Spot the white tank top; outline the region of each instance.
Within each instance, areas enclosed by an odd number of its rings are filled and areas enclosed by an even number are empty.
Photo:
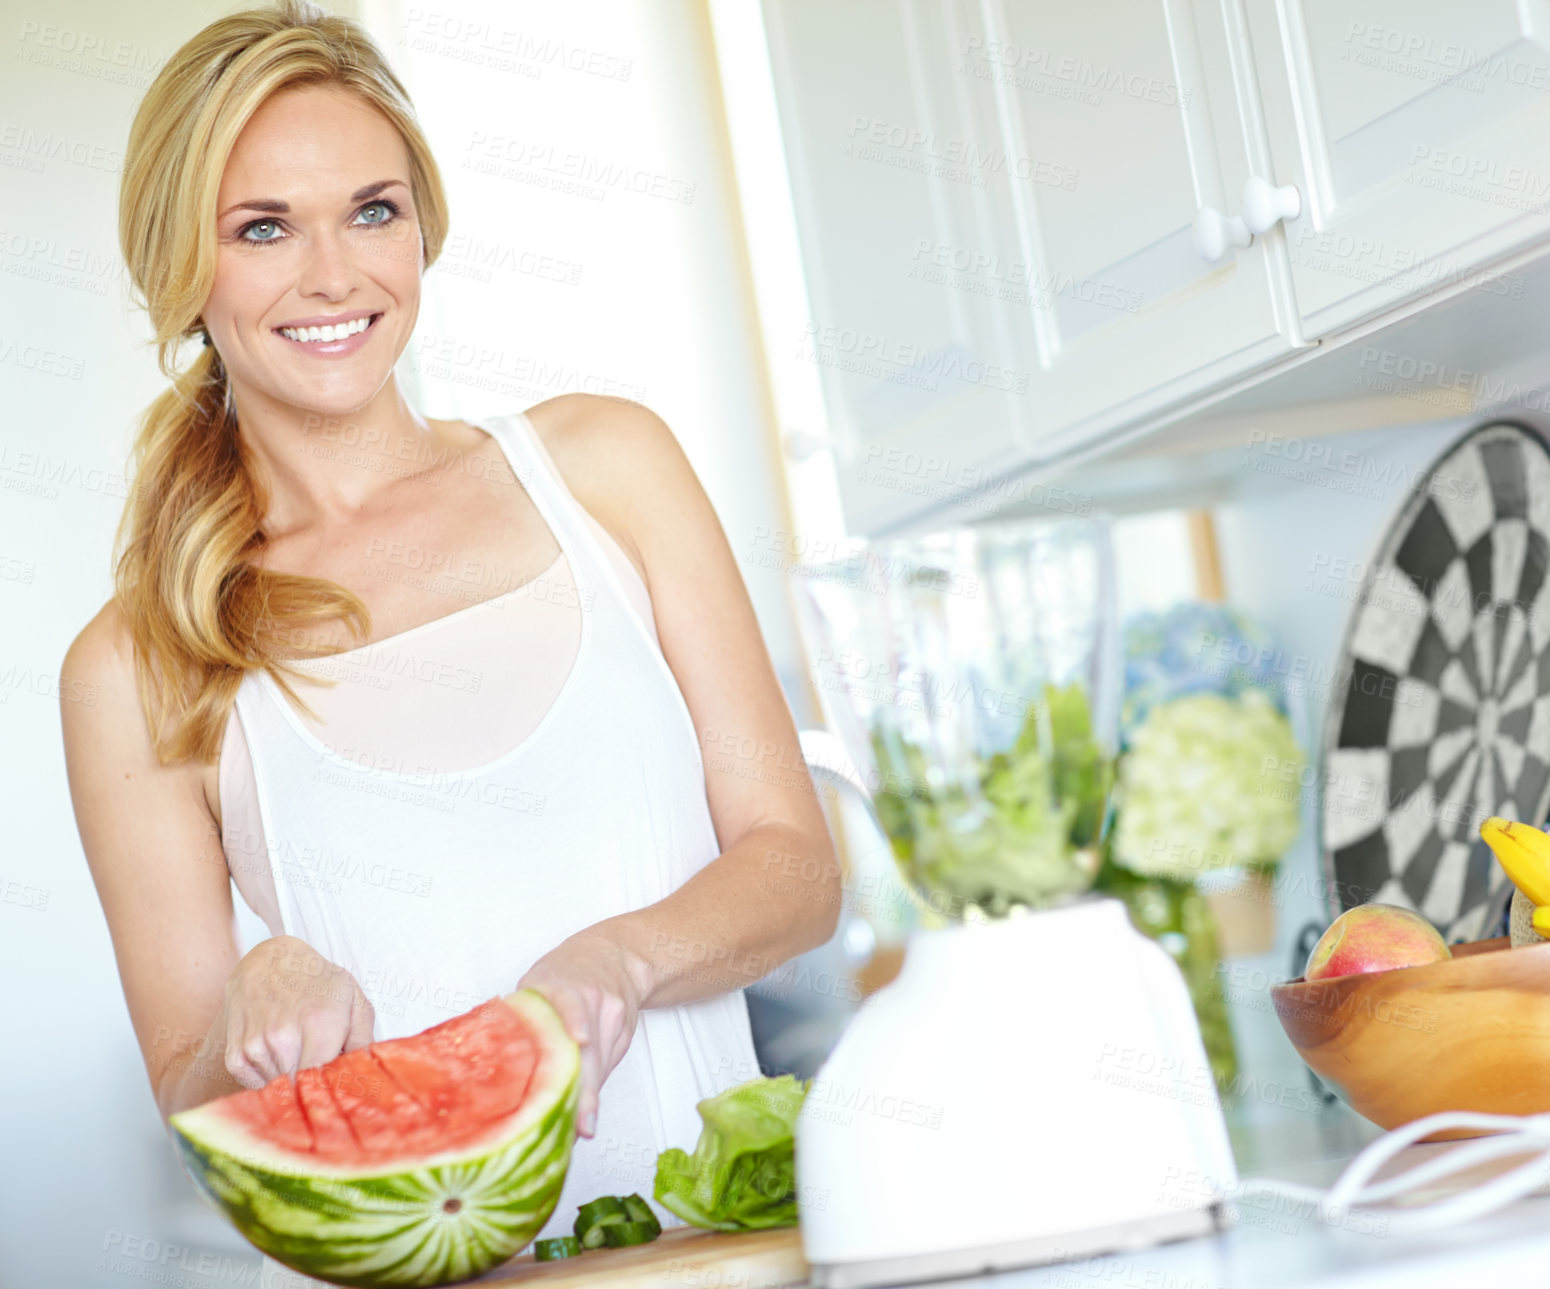
[[[522,413],[474,423],[491,435],[561,548],[561,558],[539,578],[368,646],[300,664],[311,673],[342,677],[334,688],[298,688],[316,710],[346,689],[371,694],[369,731],[352,746],[332,746],[263,670],[245,676],[235,703],[258,811],[264,873],[271,878],[279,933],[296,936],[353,975],[374,1007],[376,1040],[411,1035],[511,990],[532,963],[575,931],[661,900],[721,852],[706,797],[702,754],[689,711],[651,630],[632,606],[622,579]],[[735,989],[692,1004],[643,1010],[630,1048],[602,1088],[594,1138],[578,1138],[558,1206],[538,1238],[568,1233],[578,1205],[605,1194],[652,1193],[656,1156],[671,1145],[691,1150],[702,1126],[695,1104],[757,1071],[744,994]],[[444,647],[470,621],[536,601],[576,619],[580,637],[568,670],[530,678],[525,655],[508,644],[479,659]],[[463,764],[441,739],[436,757],[421,756],[426,687],[462,699]],[[512,727],[504,696],[535,684],[554,698],[514,745],[490,746],[491,731]],[[227,829],[228,863],[252,873],[257,866]],[[664,1226],[680,1223],[659,1207]]]
[[[510,570],[463,566],[452,579],[434,568],[428,553],[411,547],[376,565],[375,575],[429,583],[444,599],[474,601],[380,643],[316,659],[291,659],[300,672],[336,683],[302,687],[314,715],[298,713],[319,740],[359,761],[384,767],[392,757],[424,770],[455,770],[485,763],[526,738],[548,710],[573,665],[581,637],[581,602],[565,553],[560,550],[547,570],[506,592],[495,594],[489,588],[510,582]],[[282,934],[275,882],[258,804],[256,786],[237,707],[233,705],[221,746],[218,775],[223,847],[235,886],[272,935]],[[640,575],[613,537],[584,507],[575,507],[615,568],[635,610],[655,644],[658,639],[649,593]],[[337,884],[340,865],[319,854],[283,857],[279,880]],[[465,455],[459,465],[484,476],[500,465],[503,479],[517,485],[503,451],[491,437],[486,448]],[[485,677],[506,674],[513,656],[522,658],[523,683],[491,689]],[[531,441],[551,473],[565,483],[536,435]],[[413,709],[412,725],[394,714]]]

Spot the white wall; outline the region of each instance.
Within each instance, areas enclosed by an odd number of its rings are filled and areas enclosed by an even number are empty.
[[[704,6],[690,1],[604,0],[518,12],[496,0],[406,8],[383,0],[368,7],[410,89],[443,172],[453,216],[451,237],[429,276],[417,345],[426,404],[433,415],[466,417],[529,405],[577,387],[620,394],[648,404],[672,426],[708,490],[742,566],[776,664],[786,667],[795,649],[781,575],[754,562],[756,530],[780,525],[766,386],[750,330],[753,314]]]
[[[7,412],[0,426],[0,811],[7,822],[0,850],[0,1025],[8,1038],[0,1083],[0,1138],[9,1167],[0,1170],[0,1282],[8,1284],[121,1285],[122,1277],[95,1268],[105,1246],[119,1238],[167,1238],[162,1206],[177,1175],[125,1009],[107,930],[76,834],[62,758],[57,669],[70,640],[111,594],[109,550],[122,505],[131,420],[157,391],[161,378],[126,308],[116,234],[117,183],[128,126],[136,103],[169,51],[212,12],[209,5],[168,3],[149,8],[65,0],[60,4],[10,4],[0,25],[0,122],[0,397]],[[41,893],[25,903],[12,898],[11,882]]]
[[[162,386],[142,316],[127,309],[116,237],[117,182],[128,126],[141,95],[166,57],[206,22],[241,5],[178,0],[129,7],[103,0],[5,0],[0,41],[0,392],[7,414],[0,422],[0,816],[7,821],[0,853],[0,1026],[8,1059],[0,1067],[0,1285],[122,1285],[123,1275],[98,1259],[140,1242],[141,1268],[181,1274],[197,1285],[200,1253],[235,1254],[226,1281],[258,1266],[252,1250],[200,1204],[164,1138],[121,993],[109,936],[74,826],[62,756],[56,669],[71,639],[111,594],[109,558],[135,416]],[[761,380],[749,339],[749,309],[715,108],[709,47],[696,0],[591,0],[587,5],[510,9],[491,3],[434,5],[446,28],[395,18],[392,5],[367,5],[415,99],[445,172],[454,219],[447,257],[429,276],[416,347],[444,337],[497,351],[499,362],[434,368],[423,380],[423,411],[458,418],[525,407],[573,387],[635,396],[662,415],[680,438],[742,559],[760,525],[778,526]],[[783,584],[777,572],[743,563],[776,666],[801,701]],[[683,202],[606,185],[601,201],[558,191],[554,179],[573,153],[597,171],[688,193]],[[536,151],[526,179],[493,178],[461,168],[473,142],[502,135]],[[490,40],[541,49],[521,70],[498,70],[461,58]],[[630,61],[628,80],[568,67],[595,54],[606,69]],[[479,255],[492,251],[519,264],[478,281]],[[576,283],[551,281],[553,262],[580,266]],[[245,942],[263,935],[261,924],[239,905]],[[404,34],[433,42],[419,53],[398,42]],[[168,1240],[190,1250],[164,1262]]]

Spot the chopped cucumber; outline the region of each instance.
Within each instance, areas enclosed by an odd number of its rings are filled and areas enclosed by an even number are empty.
[[[625,1247],[643,1244],[654,1240],[659,1233],[661,1227],[655,1222],[650,1223],[639,1221],[620,1221],[604,1223],[598,1228],[601,1232],[603,1246],[612,1248]]]

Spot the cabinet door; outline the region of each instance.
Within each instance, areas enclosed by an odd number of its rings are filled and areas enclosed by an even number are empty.
[[[1203,207],[1236,217],[1245,180],[1266,157],[1244,35],[1234,0],[1129,0],[1122,4],[1075,4],[1046,0],[985,0],[992,42],[968,54],[972,71],[995,82],[1007,129],[1009,154],[1059,158],[1078,172],[1071,185],[1029,184],[1013,187],[1014,230],[1039,282],[1048,283],[1045,306],[1032,313],[1039,342],[1039,374],[1028,440],[1042,457],[1092,445],[1109,431],[1273,361],[1295,345],[1290,330],[1277,324],[1291,307],[1278,231],[1209,263],[1196,248],[1194,224]]]
[[[1418,4],[1413,0],[1244,0],[1274,162],[1274,182],[1298,186],[1303,209],[1286,230],[1298,311],[1307,334],[1325,335],[1432,291],[1456,286],[1482,266],[1550,234],[1550,6],[1542,0],[1492,0]],[[1507,295],[1514,289],[1511,278],[1478,283],[1481,290]]]
[[[765,0],[765,24],[811,316],[806,332],[784,338],[798,359],[818,364],[846,527],[852,532],[877,533],[929,509],[984,474],[1018,463],[1029,420],[1028,392],[1036,344],[1030,311],[1021,305],[1005,192],[1012,183],[994,146],[999,132],[992,102],[981,86],[958,71],[953,49],[979,28],[976,3],[961,0]]]
[[[884,532],[932,511],[951,522],[1031,500],[1070,509],[1067,494],[1049,494],[1020,476],[1197,392],[1272,361],[1292,345],[1277,323],[1278,241],[1261,239],[1210,264],[1194,248],[1193,224],[1202,205],[1235,215],[1239,191],[1264,147],[1256,121],[1240,110],[1239,97],[1251,86],[1241,33],[1230,31],[1222,0],[1136,0],[1122,8],[1042,0],[767,0],[764,13],[814,327],[792,341],[800,356],[820,364],[846,522],[854,532]]]

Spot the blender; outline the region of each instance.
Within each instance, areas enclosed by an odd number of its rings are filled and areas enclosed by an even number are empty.
[[[1108,521],[1094,517],[987,524],[871,543],[857,542],[846,558],[802,568],[798,602],[830,731],[804,731],[803,751],[816,775],[848,784],[863,796],[927,925],[911,930],[899,976],[864,1001],[813,1078],[795,1133],[801,1238],[814,1283],[826,1289],[905,1283],[1092,1256],[1212,1232],[1226,1225],[1237,1176],[1219,1100],[1185,982],[1167,952],[1134,929],[1121,902],[1093,894],[1117,743],[1122,674]]]

